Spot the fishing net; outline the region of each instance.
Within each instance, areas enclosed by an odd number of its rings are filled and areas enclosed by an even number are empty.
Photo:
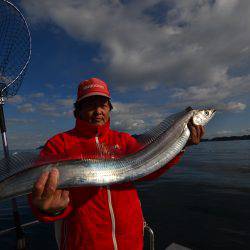
[[[3,107],[4,104],[3,99],[15,95],[20,87],[30,59],[31,51],[31,38],[27,24],[21,12],[11,3],[5,0],[0,0],[0,124],[5,158],[7,159],[9,155],[8,147],[6,135],[6,130]],[[12,199],[12,207],[17,239],[16,250],[23,250],[27,249],[26,239],[22,229],[17,204],[15,199]],[[7,162],[6,167],[10,166]]]
[[[31,51],[31,40],[29,30],[26,22],[23,16],[19,10],[11,3],[4,0],[0,0],[0,93],[1,97],[5,97],[14,96],[17,92],[20,87],[30,59]]]

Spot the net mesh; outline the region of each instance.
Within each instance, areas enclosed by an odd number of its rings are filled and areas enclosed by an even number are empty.
[[[14,96],[17,92],[21,84],[29,62],[31,49],[30,36],[27,24],[24,18],[17,8],[9,2],[2,0],[0,0],[0,93],[2,97]]]

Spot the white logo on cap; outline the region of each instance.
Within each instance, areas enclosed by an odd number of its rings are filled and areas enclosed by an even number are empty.
[[[92,84],[90,85],[84,86],[83,89],[84,90],[92,88],[97,88],[95,87],[99,88],[104,89],[104,86],[97,84]]]

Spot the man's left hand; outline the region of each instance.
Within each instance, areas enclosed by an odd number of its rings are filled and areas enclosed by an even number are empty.
[[[205,128],[204,127],[200,125],[195,125],[191,120],[188,124],[188,127],[190,131],[190,136],[186,145],[187,146],[195,145],[199,144],[201,139],[203,136],[205,132]]]

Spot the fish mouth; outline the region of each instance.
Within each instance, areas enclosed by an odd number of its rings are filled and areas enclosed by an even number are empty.
[[[213,118],[216,112],[216,109],[213,109],[211,110],[212,112],[209,120]]]

